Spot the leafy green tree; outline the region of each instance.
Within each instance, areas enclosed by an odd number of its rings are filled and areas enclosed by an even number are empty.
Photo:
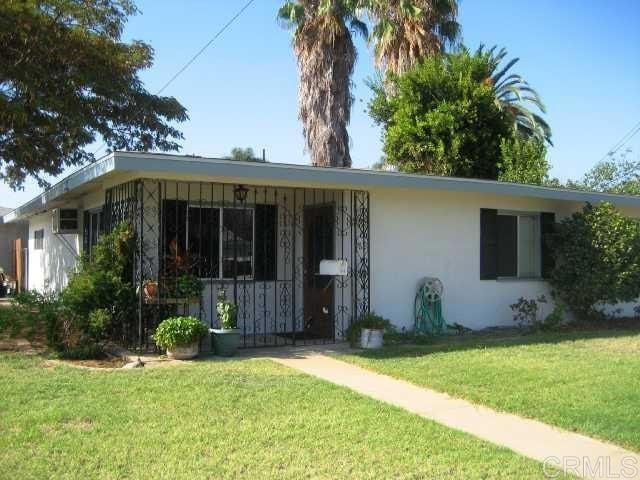
[[[303,132],[313,165],[324,166],[350,167],[349,138],[347,130],[353,98],[350,89],[352,75],[357,55],[351,32],[357,32],[367,37],[367,26],[355,16],[359,5],[358,0],[296,0],[286,2],[280,9],[278,15],[287,27],[294,31],[293,46],[298,61],[299,77],[299,116],[303,125]]]
[[[601,309],[602,304],[612,304],[637,300],[640,295],[640,223],[623,215],[608,202],[595,206],[588,204],[582,210],[563,220],[553,242],[557,262],[550,279],[551,283],[559,297],[581,320],[602,316]]]
[[[459,51],[426,59],[402,75],[389,74],[383,79],[379,77],[369,82],[374,94],[369,105],[369,111],[374,120],[383,127],[383,148],[387,162],[403,171],[477,178],[498,179],[505,164],[512,170],[506,176],[515,177],[513,169],[517,163],[519,167],[532,162],[533,144],[529,146],[529,157],[516,162],[515,154],[524,152],[525,147],[516,140],[532,138],[541,143],[547,139],[540,129],[524,128],[526,118],[524,102],[531,102],[534,94],[521,78],[513,75],[504,77],[514,61],[496,73],[497,67],[504,56],[502,50],[497,56],[493,48],[486,52],[482,46],[473,53],[463,47]],[[520,96],[521,102],[511,97],[521,90],[530,94]],[[544,159],[538,159],[538,168],[544,168]],[[504,150],[511,157],[501,161]]]
[[[262,162],[263,158],[255,156],[254,150],[250,147],[246,148],[236,147],[231,150],[231,154],[227,158],[231,160],[240,161],[253,161]]]
[[[640,160],[634,160],[627,158],[633,153],[629,150],[618,157],[612,157],[597,164],[578,181],[567,181],[567,187],[576,189],[621,194],[640,195]]]
[[[508,114],[496,105],[494,92],[485,80],[489,77],[491,67],[486,55],[472,54],[465,49],[452,54],[428,58],[401,76],[391,75],[394,94],[388,96],[382,83],[374,81],[374,96],[369,105],[370,113],[374,120],[383,127],[383,146],[386,162],[405,172],[417,172],[440,175],[494,179],[498,178],[501,153],[501,139],[513,137],[512,124]]]
[[[546,148],[543,142],[536,138],[525,139],[518,135],[513,138],[503,138],[501,144],[501,158],[499,180],[507,182],[538,185],[549,184],[549,174],[548,174],[550,166],[546,158]]]
[[[14,188],[20,188],[27,176],[33,176],[43,185],[43,175],[58,175],[66,167],[94,160],[94,155],[83,149],[101,137],[109,149],[152,150],[176,150],[182,135],[172,124],[186,120],[186,110],[174,98],[152,95],[144,87],[138,73],[152,65],[153,52],[150,46],[140,41],[124,42],[121,37],[127,17],[138,12],[131,0],[4,0],[0,5],[0,176]]]

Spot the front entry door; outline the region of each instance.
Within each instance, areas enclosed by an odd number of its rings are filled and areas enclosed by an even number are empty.
[[[329,339],[334,337],[333,311],[334,307],[334,280],[332,276],[319,276],[320,261],[324,259],[334,259],[335,249],[334,226],[335,211],[333,205],[305,207],[304,216],[304,333],[306,338],[320,338]]]

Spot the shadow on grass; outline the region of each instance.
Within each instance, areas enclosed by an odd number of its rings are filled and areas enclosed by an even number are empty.
[[[433,353],[453,352],[491,348],[491,349],[540,344],[556,344],[581,340],[615,338],[640,335],[640,328],[634,324],[632,328],[619,328],[550,332],[522,333],[517,331],[501,332],[479,332],[463,335],[434,337],[423,344],[393,344],[378,350],[353,350],[350,354],[364,358],[379,359],[409,357],[418,357]]]

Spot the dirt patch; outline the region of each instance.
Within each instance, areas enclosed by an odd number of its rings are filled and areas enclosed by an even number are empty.
[[[120,358],[107,358],[109,357],[101,359],[74,360],[62,360],[63,363],[69,364],[75,366],[79,366],[93,368],[120,368],[127,363],[124,359]]]
[[[29,339],[22,337],[14,337],[4,334],[0,335],[0,351],[15,351],[31,355],[35,355],[44,353],[47,350],[45,336],[37,335],[33,338]]]

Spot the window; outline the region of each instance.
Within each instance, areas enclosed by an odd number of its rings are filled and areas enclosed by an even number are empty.
[[[44,246],[44,229],[39,229],[41,230],[35,230],[34,233],[34,249],[37,250],[42,250]]]
[[[219,262],[220,236],[220,208],[211,208],[189,207],[188,212],[188,228],[187,230],[189,250],[190,254],[196,256],[201,260],[194,265],[195,274],[202,278],[219,278]]]
[[[72,232],[76,232],[78,229],[78,211],[75,209],[60,209],[59,214],[59,230],[62,232],[67,231]]]
[[[253,209],[221,208],[223,218],[222,225],[222,266],[223,278],[248,277],[253,277],[253,248],[254,226],[253,221],[254,213]]]
[[[273,205],[257,205],[244,208],[197,205],[188,205],[185,201],[165,200],[163,206],[165,257],[187,254],[193,274],[202,278],[225,279],[241,278],[261,281],[276,280],[276,259],[277,207]]]
[[[481,209],[481,250],[480,269],[481,279],[514,278],[534,278],[545,277],[553,267],[549,250],[546,245],[546,238],[552,231],[555,224],[555,217],[553,213],[539,213],[502,211],[486,209]]]
[[[96,210],[90,211],[88,210],[83,212],[83,250],[90,255],[93,247],[97,245],[99,238],[102,233],[101,221],[102,221],[102,210]]]

